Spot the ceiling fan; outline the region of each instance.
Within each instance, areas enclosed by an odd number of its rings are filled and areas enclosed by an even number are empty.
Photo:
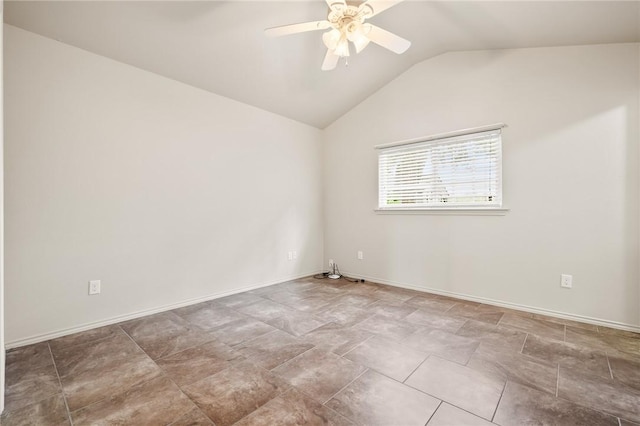
[[[330,30],[323,34],[322,38],[327,50],[322,66],[322,70],[333,70],[341,57],[350,57],[350,47],[349,42],[353,43],[356,53],[360,53],[371,41],[398,54],[404,53],[409,47],[411,42],[385,30],[367,22],[366,20],[395,5],[403,0],[367,0],[357,6],[349,4],[344,0],[326,0],[329,7],[329,12],[326,20],[301,23],[274,27],[265,30],[266,35],[273,37],[318,30]]]

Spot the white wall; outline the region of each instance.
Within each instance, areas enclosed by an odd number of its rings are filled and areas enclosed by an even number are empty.
[[[333,124],[324,132],[237,102],[5,25],[6,183],[6,339],[9,347],[149,310],[313,273],[321,269],[322,257],[336,259],[342,271],[380,281],[483,298],[632,325],[640,325],[639,223],[640,48],[637,44],[451,53],[418,64]],[[506,216],[375,215],[377,171],[373,145],[504,121],[504,176]],[[559,287],[559,273],[574,274],[574,289],[565,291]],[[102,295],[88,297],[87,281],[102,279]],[[298,260],[287,261],[288,250],[298,250]],[[356,261],[356,250],[364,250],[365,260]]]
[[[631,325],[640,325],[639,256],[639,104],[640,80],[638,44],[589,46],[450,53],[419,63],[327,128],[325,134],[325,259],[336,259],[342,271],[376,280],[532,307]],[[510,126],[503,131],[504,205],[512,210],[505,216],[380,215],[373,212],[377,199],[377,170],[375,145],[500,122]],[[560,273],[573,274],[573,290],[559,287]],[[364,251],[364,260],[356,260],[356,250]]]
[[[62,331],[186,301],[314,273],[321,269],[322,253],[321,132],[309,126],[128,66],[5,24],[6,195],[6,339],[9,346],[40,339]],[[88,296],[88,280],[102,279],[102,295]],[[288,262],[287,251],[297,250],[298,260]]]
[[[3,32],[0,32],[0,414],[4,409],[5,357],[4,324],[4,314],[5,310],[4,305],[4,186],[3,182],[4,176],[4,161],[3,157],[4,151],[4,141],[3,119],[4,115],[3,108],[3,55],[4,46],[3,37]],[[3,22],[3,11],[4,1],[0,0],[0,22]]]

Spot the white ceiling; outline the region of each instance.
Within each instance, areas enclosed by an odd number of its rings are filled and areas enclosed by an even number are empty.
[[[60,1],[5,1],[4,22],[131,65],[321,128],[325,127],[414,64],[448,51],[631,42],[640,42],[640,1],[406,1],[372,18],[371,22],[412,41],[410,49],[403,55],[397,55],[373,44],[361,53],[350,58],[348,68],[341,63],[334,71],[324,72],[319,69],[325,53],[320,32],[312,32],[271,39],[264,36],[263,29],[284,24],[326,19],[327,7],[325,1],[176,1],[172,2]]]

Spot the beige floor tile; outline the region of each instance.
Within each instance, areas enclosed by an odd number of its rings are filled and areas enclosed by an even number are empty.
[[[590,426],[614,426],[618,424],[617,418],[567,401],[517,383],[508,382],[496,413],[494,422],[503,426],[515,426],[533,424],[545,425]]]
[[[295,336],[299,336],[320,327],[330,321],[321,319],[308,313],[297,311],[291,311],[293,312],[288,312],[276,318],[266,321],[270,325]]]
[[[209,418],[218,426],[224,426],[233,424],[279,395],[289,388],[285,381],[266,370],[255,366],[250,363],[242,363],[219,373],[183,387],[184,391]]]
[[[470,357],[479,345],[480,341],[472,338],[457,335],[441,330],[422,329],[402,340],[402,344],[416,350],[426,353],[436,355],[441,358],[456,362],[462,364],[466,364]]]
[[[580,405],[592,408],[634,422],[640,422],[640,390],[636,389],[616,380],[590,374],[587,370],[581,372],[574,370],[565,369],[561,367],[559,371],[558,390],[558,397],[572,401]]]
[[[640,425],[640,334],[601,327],[380,284],[304,278],[67,336],[9,351],[6,360],[6,409],[0,420],[3,425],[46,425],[69,424],[67,404],[77,424],[170,424],[174,426],[243,424],[372,425],[488,425],[491,420],[503,426],[534,423],[595,425],[612,423],[624,426]]]
[[[194,406],[193,402],[170,380],[164,376],[136,385],[120,393],[71,413],[74,425],[97,425],[131,424],[166,424],[171,423],[190,411]]]
[[[216,299],[213,302],[216,304],[235,309],[255,303],[264,300],[260,297],[246,292],[244,293],[240,293]]]
[[[315,348],[274,369],[273,372],[287,381],[294,386],[321,403],[325,402],[341,389],[364,372],[367,368],[352,362],[333,353],[329,353]]]
[[[317,425],[348,426],[353,424],[345,418],[329,408],[320,404],[297,390],[291,389],[282,395],[273,399],[237,423],[236,426],[267,426],[280,425],[278,426]]]
[[[116,324],[107,326],[81,332],[50,340],[49,343],[52,349],[59,349],[73,345],[98,341],[122,333],[121,327]]]
[[[501,326],[520,330],[530,334],[545,338],[561,341],[565,341],[565,325],[534,318],[529,318],[521,315],[509,313],[505,313],[498,324]]]
[[[380,315],[375,315],[358,323],[353,327],[384,337],[395,340],[401,340],[406,338],[418,330],[420,326],[418,326],[399,320]]]
[[[444,312],[452,308],[457,302],[453,300],[449,300],[430,295],[417,295],[405,301],[406,304],[412,306],[430,311]]]
[[[480,341],[482,345],[487,345],[499,350],[520,352],[524,344],[527,333],[522,331],[476,321],[472,320],[468,320],[456,333],[458,335],[472,338]]]
[[[126,322],[121,324],[123,329],[153,360],[193,347],[201,345],[209,341],[213,340],[213,336],[205,331],[197,325],[182,318],[175,313],[170,311]],[[216,309],[199,309],[193,316],[199,319],[191,319],[202,325],[204,315],[215,315]],[[206,322],[218,323],[217,318]]]
[[[491,421],[504,387],[504,381],[491,375],[480,372],[453,362],[430,356],[404,383],[485,419]]]
[[[522,353],[535,358],[558,364],[562,367],[580,370],[587,370],[591,373],[606,378],[611,378],[611,375],[606,354],[604,351],[594,349],[569,343],[544,338],[533,335],[529,335],[523,348]]]
[[[627,354],[614,351],[609,351],[608,354],[609,365],[610,365],[613,378],[633,388],[640,390],[640,354],[636,357],[631,357]]]
[[[557,365],[550,362],[538,359],[512,351],[503,351],[491,349],[490,346],[480,345],[466,365],[471,368],[489,374],[493,374],[502,379],[524,384],[528,386],[548,393],[555,396],[557,385]]]
[[[276,330],[276,328],[256,319],[248,317],[244,319],[236,320],[211,330],[210,333],[215,339],[230,346],[234,346]]]
[[[467,321],[467,319],[453,316],[444,313],[431,311],[427,311],[423,309],[419,309],[404,318],[407,322],[431,328],[438,329],[454,333],[458,331]]]
[[[301,339],[279,330],[273,332],[245,342],[234,347],[236,351],[256,365],[269,370],[274,368],[314,347],[312,344],[307,343]]]
[[[169,424],[168,426],[214,426],[213,422],[198,408],[194,407],[193,409],[182,416],[175,421]]]
[[[640,338],[632,337],[624,333],[620,334],[608,332],[602,333],[575,327],[567,326],[566,335],[566,342],[573,343],[585,346],[589,346],[606,351],[612,350],[626,353],[631,356],[639,356],[640,352]]]
[[[239,308],[238,311],[262,321],[266,321],[280,317],[288,313],[295,312],[294,308],[266,299],[265,300],[258,302]]]
[[[418,308],[403,303],[397,302],[382,301],[378,301],[373,304],[366,307],[366,309],[371,313],[396,319],[401,320],[417,310]]]
[[[359,344],[373,336],[373,334],[366,331],[344,326],[334,323],[329,323],[314,330],[313,330],[301,337],[305,342],[314,345],[319,348],[328,352],[333,352],[339,355],[342,355],[349,351]]]
[[[11,350],[6,354],[5,371],[5,409],[11,411],[49,398],[62,392],[48,343],[44,342]]]
[[[217,373],[245,359],[239,352],[222,343],[214,341],[170,355],[166,357],[156,360],[156,364],[161,367],[165,374],[180,386],[183,386]]]
[[[375,336],[359,345],[343,356],[354,362],[368,367],[398,381],[402,382],[427,358],[428,354],[410,348],[393,341],[377,336]]]
[[[0,418],[0,423],[4,426],[14,426],[49,425],[53,426],[70,425],[64,400],[62,395],[58,394],[32,404],[24,406],[15,410],[5,409]]]
[[[427,426],[491,426],[493,423],[451,405],[447,403],[443,402],[432,417]]]
[[[425,424],[440,404],[440,400],[391,379],[369,370],[331,399],[326,405],[348,418],[361,425],[386,425],[421,426]]]
[[[324,309],[316,312],[316,316],[343,326],[353,326],[375,315],[364,307],[341,303],[336,305],[331,304]]]
[[[129,388],[157,377],[162,374],[162,370],[123,332],[112,337],[93,342],[70,346],[52,351],[69,409],[73,411],[121,392]]]

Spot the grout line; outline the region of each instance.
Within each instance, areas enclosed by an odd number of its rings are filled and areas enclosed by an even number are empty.
[[[267,336],[274,333],[281,330],[275,327],[271,326],[275,329],[268,332],[258,336],[252,337],[248,339],[234,345],[226,345],[232,348],[235,348],[245,344],[253,341],[254,340]],[[265,324],[270,326],[269,324],[262,322]]]
[[[154,359],[145,351],[144,350],[124,329],[125,328],[120,327],[125,335],[129,338],[140,351],[150,359],[153,363],[157,365]],[[161,369],[161,371],[165,371],[163,370]]]
[[[485,421],[490,421],[476,413],[472,412],[467,409],[463,408],[452,403],[444,400],[442,400],[442,404],[447,404],[461,411],[463,411],[474,417],[476,417]]]
[[[427,426],[428,424],[435,415],[436,413],[440,408],[444,402],[443,400],[440,400],[440,402],[434,411],[427,420],[427,421],[424,426]]]
[[[504,394],[505,389],[508,382],[508,378],[504,383],[503,388],[500,397],[496,406],[493,413],[490,421],[493,422],[493,418],[494,419],[496,414],[502,398]]]
[[[267,370],[267,371],[271,371],[275,369],[285,365],[300,357],[310,351],[317,348],[314,344],[312,347],[299,354],[288,360],[278,365],[273,367],[271,370]],[[252,358],[247,358],[247,361],[254,362],[250,359]],[[333,354],[337,356],[339,355],[335,354]]]
[[[195,408],[196,408],[207,418],[213,422],[213,419],[210,418],[190,397],[183,391],[182,387],[175,382],[172,378],[167,375],[162,370],[162,375],[176,386],[182,395],[183,395],[190,401],[194,404]],[[192,408],[188,411],[187,411],[180,416],[167,426],[170,426],[174,424],[183,416],[190,412],[193,408]]]
[[[555,396],[558,397],[559,389],[559,378],[560,370],[560,366],[559,362],[557,368],[557,372],[556,389]]]
[[[201,330],[206,334],[211,337],[211,340],[207,340],[207,341],[184,348],[176,352],[165,354],[157,358],[159,360],[182,352],[188,350],[196,348],[207,344],[216,341],[216,340],[210,333],[205,330]],[[150,359],[155,363],[156,360],[152,358],[150,354],[145,351],[125,330],[121,327],[123,331],[136,346]],[[192,327],[194,324],[187,321]]]
[[[608,365],[611,378],[612,379],[614,379],[613,372],[612,374],[612,369],[610,363],[609,356],[607,351],[605,351],[605,355],[607,360]]]
[[[564,332],[563,337],[563,341],[566,342],[567,327],[565,323],[563,330]]]
[[[334,397],[357,380],[363,375],[370,370],[368,367],[365,367],[365,370],[352,380],[340,389],[325,401],[322,404],[323,406],[328,402]]]
[[[340,355],[339,356],[343,357],[357,348],[369,340],[370,340],[375,337],[377,337],[377,335],[375,334],[373,334],[367,338],[350,349],[346,352]],[[346,359],[348,359],[347,357]]]
[[[419,364],[401,383],[406,384],[405,382],[414,374],[416,370],[420,368],[424,363],[425,362],[431,357],[431,353],[427,353],[427,355],[425,359],[421,362]]]
[[[341,418],[345,419],[348,423],[352,423],[356,425],[355,421],[349,416],[345,415],[330,407],[326,405],[321,404],[324,408],[332,412]],[[298,392],[315,402],[320,403],[320,402],[310,395],[303,390],[293,385],[289,385],[292,387],[286,392],[291,392],[294,390]],[[329,402],[333,396],[327,401]],[[280,396],[284,394],[283,392]]]
[[[451,334],[459,335],[458,332],[470,321],[472,320],[469,318],[464,318],[465,320],[461,326],[453,333]],[[496,324],[495,324],[494,327],[498,325]],[[465,337],[469,337],[467,336],[462,336]],[[490,323],[489,325],[491,325]]]
[[[621,421],[621,420],[618,416],[617,421],[618,419],[618,425],[621,426],[622,426]]]
[[[53,356],[51,348],[49,343],[47,341],[47,347],[48,347],[51,358],[56,374],[58,380],[65,405],[66,411],[68,416],[69,424],[72,426],[74,425],[72,417],[70,411],[65,393],[61,381],[60,377],[55,360]]]
[[[529,335],[529,334],[528,332],[525,336],[525,338],[523,342],[522,346],[519,352],[521,354],[523,354],[523,351],[527,340]]]

